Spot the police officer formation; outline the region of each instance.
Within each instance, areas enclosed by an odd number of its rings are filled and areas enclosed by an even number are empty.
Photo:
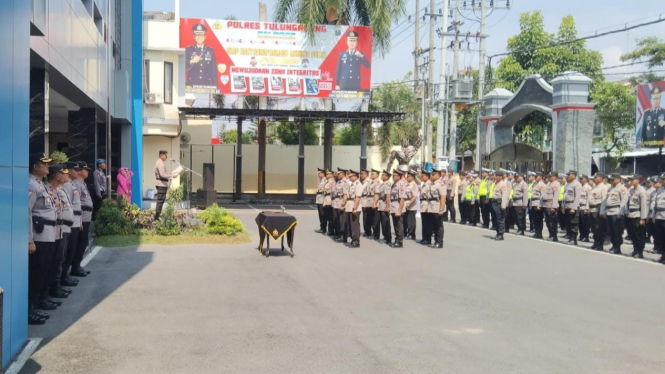
[[[88,235],[93,216],[93,198],[85,182],[90,170],[86,162],[69,162],[64,165],[55,164],[41,152],[29,157],[29,259],[28,320],[29,324],[44,324],[50,317],[48,312],[57,309],[72,292],[71,287],[77,286],[80,278],[86,277],[90,272],[82,267],[81,263],[88,245]],[[105,179],[103,183],[95,180],[95,188],[99,193],[106,188]]]
[[[404,171],[396,169],[391,172],[387,170],[361,169],[360,172],[338,168],[336,173],[330,170],[318,169],[318,179],[316,201],[319,215],[320,227],[316,232],[327,235],[339,243],[345,243],[350,247],[359,247],[362,221],[362,236],[398,248],[403,247],[403,239],[416,240],[416,215],[420,210],[423,238],[417,243],[435,248],[443,248],[443,215],[446,209],[445,198],[445,171]]]
[[[361,220],[363,236],[397,248],[403,247],[403,239],[416,240],[416,214],[420,212],[423,237],[418,243],[436,248],[443,248],[444,222],[475,226],[497,231],[494,240],[504,240],[504,234],[513,230],[521,236],[531,233],[533,238],[559,243],[559,231],[568,245],[578,245],[578,241],[593,243],[590,249],[603,252],[610,245],[609,253],[622,254],[621,247],[625,239],[631,242],[633,249],[631,257],[644,258],[645,244],[653,240],[655,253],[662,254],[658,262],[665,264],[665,175],[643,179],[639,174],[624,179],[620,174],[605,175],[599,172],[590,177],[573,170],[563,173],[496,171],[483,168],[478,173],[462,171],[456,176],[453,170],[412,171],[406,172],[396,169],[391,172],[361,169],[360,172],[338,168],[337,173],[319,168],[316,200],[319,216],[320,227],[316,232],[330,236],[337,242],[347,243],[349,247],[360,247]]]

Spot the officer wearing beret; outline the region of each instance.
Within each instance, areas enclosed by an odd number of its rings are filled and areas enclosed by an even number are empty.
[[[192,30],[196,44],[186,48],[186,85],[190,87],[197,86],[217,87],[217,65],[214,50],[210,47],[204,45],[207,29],[204,25],[199,23],[193,26]]]
[[[663,128],[665,125],[665,111],[661,106],[661,97],[662,89],[659,87],[654,87],[651,91],[651,108],[645,111],[643,117],[641,129],[641,141],[638,145],[649,147],[659,146],[663,144]]]
[[[369,170],[362,168],[360,171],[360,181],[363,187],[361,199],[361,204],[363,227],[363,237],[372,237],[372,233],[374,218],[373,198],[374,198],[373,185],[373,181],[369,176]]]
[[[345,171],[338,167],[337,170],[337,177],[333,186],[332,191],[332,201],[333,223],[333,228],[334,234],[331,238],[336,241],[341,239],[342,234],[342,230],[345,230],[345,225],[342,225],[343,207],[342,203],[343,197],[343,189],[346,184],[345,181]]]
[[[335,89],[345,91],[360,91],[361,87],[361,66],[368,68],[370,67],[370,63],[362,53],[356,50],[358,37],[358,33],[355,31],[351,31],[347,33],[347,43],[348,49],[340,54],[337,65],[337,70],[335,78]]]

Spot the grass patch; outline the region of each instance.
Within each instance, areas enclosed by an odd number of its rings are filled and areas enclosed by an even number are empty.
[[[224,245],[243,244],[251,242],[251,235],[247,232],[240,232],[232,236],[220,235],[213,235],[198,231],[188,231],[176,236],[164,236],[148,233],[125,235],[117,235],[99,236],[94,239],[95,245],[110,248],[126,247],[144,244],[159,245],[207,244],[220,244]]]

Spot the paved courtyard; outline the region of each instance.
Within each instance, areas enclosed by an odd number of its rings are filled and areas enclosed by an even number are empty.
[[[30,336],[45,338],[21,373],[424,373],[660,373],[665,366],[665,293],[665,266],[638,260],[509,235],[503,243],[491,241],[491,231],[446,224],[444,249],[431,249],[407,240],[401,250],[362,239],[360,248],[350,249],[314,232],[318,223],[316,212],[308,207],[288,211],[298,217],[295,239],[295,259],[274,250],[268,260],[257,253],[258,233],[254,220],[259,206],[233,206],[233,210],[252,234],[254,243],[234,246],[148,246],[102,249],[87,266],[92,272],[45,326],[31,327]]]

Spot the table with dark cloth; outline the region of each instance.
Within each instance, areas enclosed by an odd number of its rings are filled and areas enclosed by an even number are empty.
[[[267,257],[270,255],[269,245],[270,237],[277,242],[281,237],[282,241],[282,252],[284,249],[284,236],[286,236],[288,246],[292,257],[294,256],[293,249],[294,232],[297,221],[295,217],[286,213],[276,212],[262,212],[256,217],[255,221],[259,229],[260,241],[258,249],[261,253]],[[267,239],[266,247],[264,251],[264,243]]]

